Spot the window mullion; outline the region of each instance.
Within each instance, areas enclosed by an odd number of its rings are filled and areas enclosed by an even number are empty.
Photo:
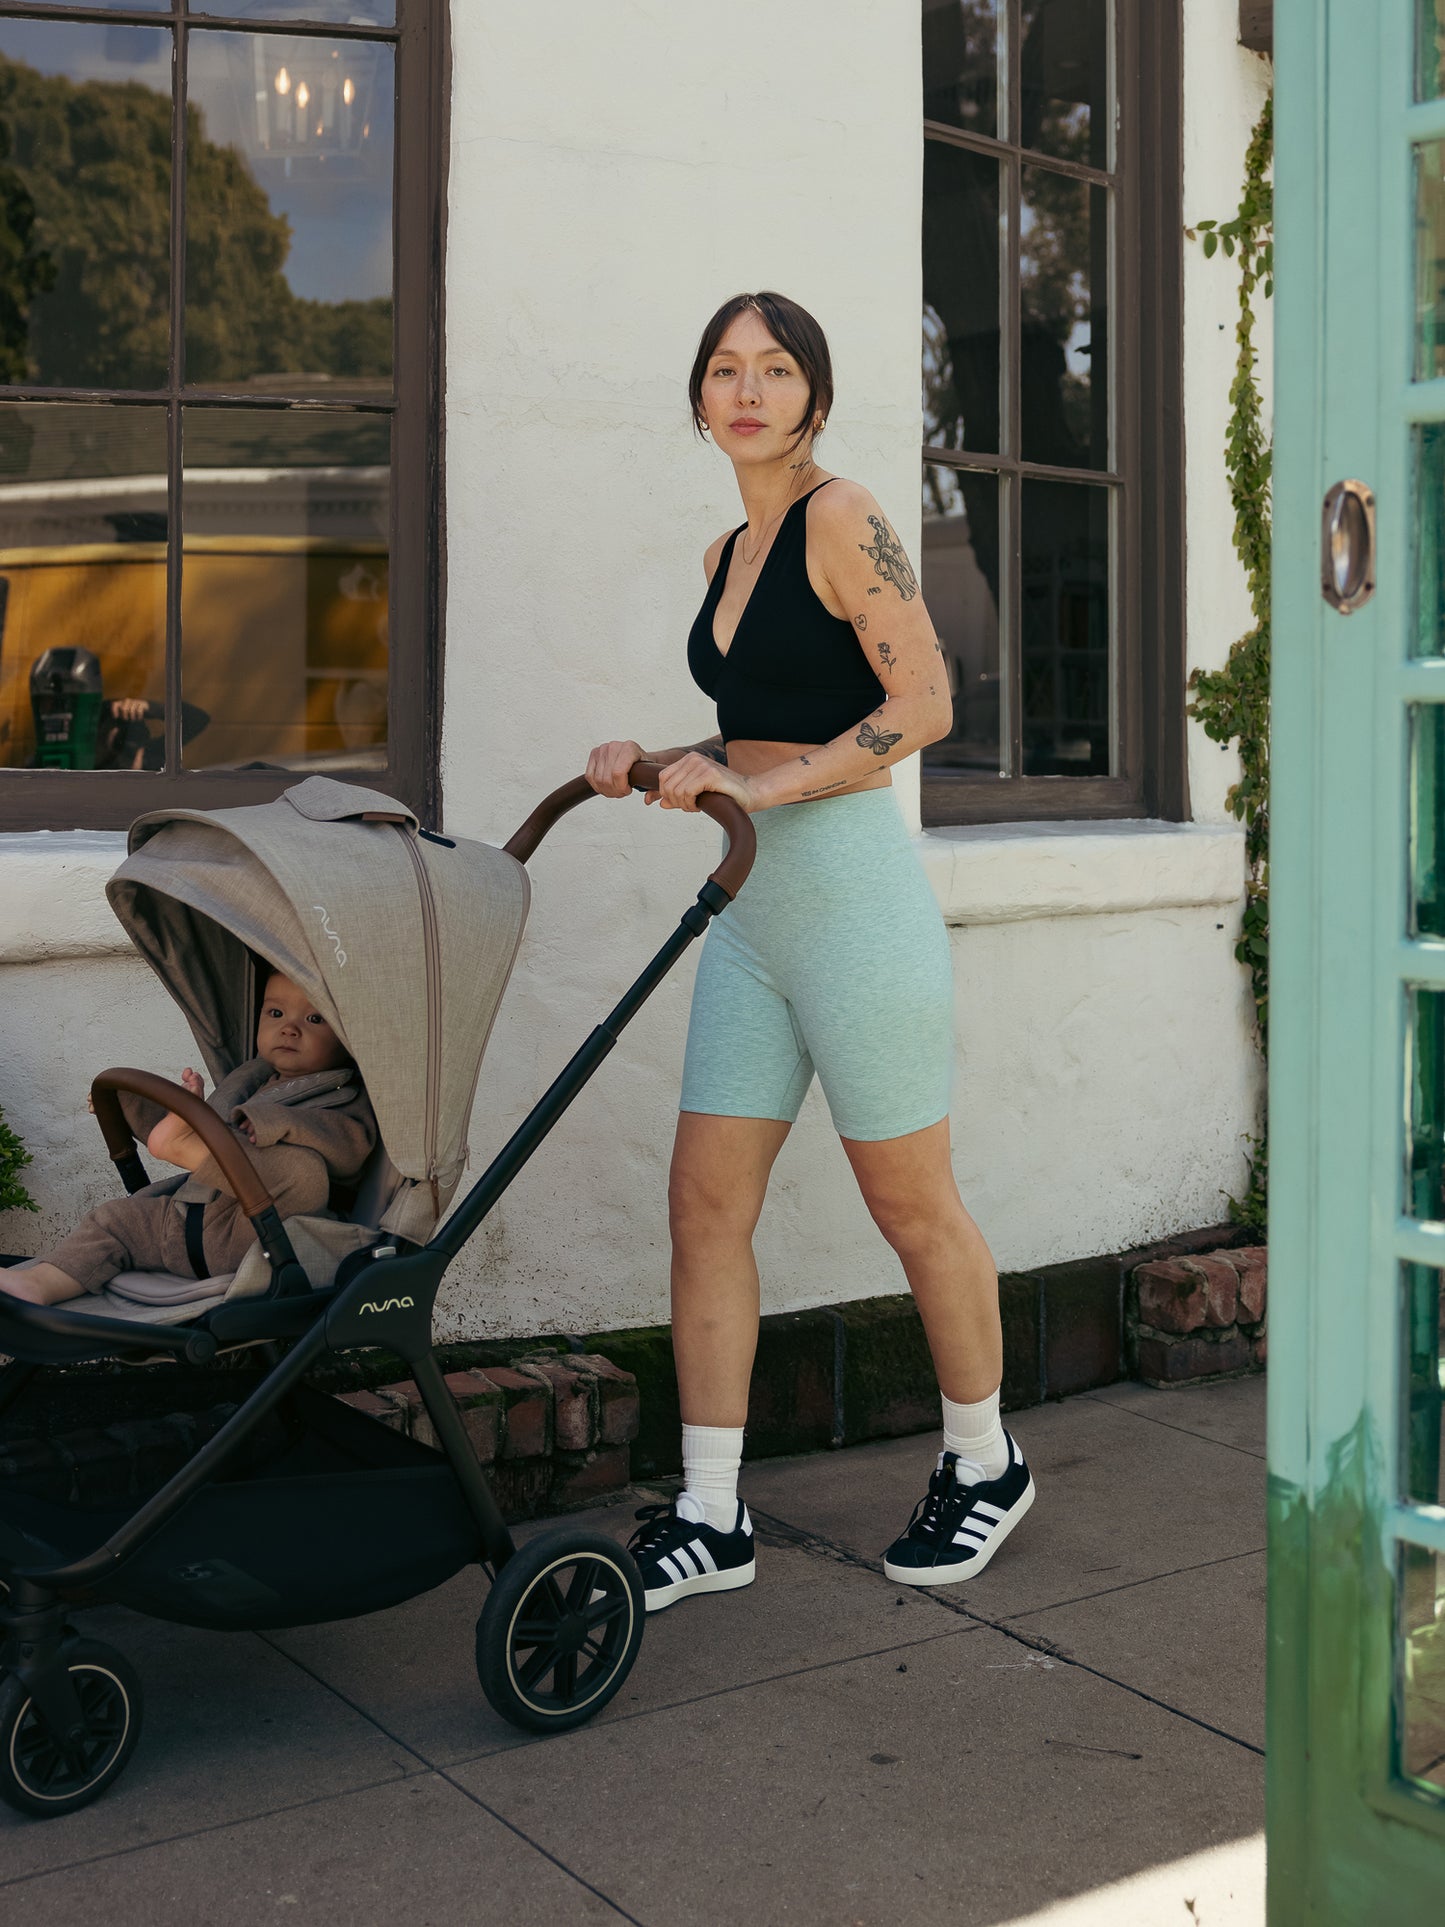
[[[164,767],[168,778],[178,779],[182,766],[182,687],[181,632],[183,480],[183,426],[180,396],[184,375],[186,194],[187,30],[183,21],[174,26],[172,111],[171,230],[171,284],[167,422],[167,539]]]
[[[1002,332],[1000,363],[1003,387],[1003,452],[1007,462],[1000,513],[1002,557],[1000,627],[1003,663],[1002,771],[1014,779],[1022,772],[1022,548],[1020,523],[1022,494],[1018,465],[1022,447],[1021,348],[1021,164],[1017,150],[1003,164],[1005,217]],[[1010,61],[1011,112],[1016,116],[1018,95],[1016,58]],[[1020,0],[1010,0],[1010,17],[1016,22]]]

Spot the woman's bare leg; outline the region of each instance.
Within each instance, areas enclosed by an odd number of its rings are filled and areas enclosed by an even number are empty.
[[[42,1262],[19,1267],[11,1267],[0,1270],[0,1289],[26,1302],[42,1305],[47,1305],[83,1295],[83,1287],[54,1265]]]
[[[669,1182],[669,1212],[672,1241],[672,1332],[683,1422],[696,1426],[743,1427],[760,1318],[759,1277],[751,1245],[773,1165],[791,1126],[779,1120],[728,1117],[684,1111],[679,1114]]]
[[[899,1257],[923,1321],[941,1390],[948,1399],[970,1404],[990,1397],[1002,1380],[1002,1340],[996,1268],[983,1235],[963,1205],[952,1170],[948,1119],[904,1137],[876,1142],[841,1140],[875,1224]]]

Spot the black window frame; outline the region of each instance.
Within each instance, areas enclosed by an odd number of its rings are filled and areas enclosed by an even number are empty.
[[[0,401],[166,404],[168,441],[166,699],[165,771],[0,770],[0,831],[125,828],[139,813],[166,808],[219,808],[268,801],[301,779],[297,770],[183,769],[180,744],[181,414],[184,406],[383,412],[392,419],[388,612],[388,724],[386,771],[327,770],[397,795],[431,828],[440,821],[439,758],[445,594],[444,465],[444,306],[450,77],[449,0],[397,0],[395,27],[352,26],[305,18],[260,20],[219,11],[201,13],[179,0],[162,9],[0,0],[0,19],[170,28],[173,39],[170,338],[167,385],[155,391],[0,385]],[[383,42],[395,47],[396,99],[393,170],[393,375],[390,401],[329,382],[324,397],[185,385],[184,378],[185,224],[185,80],[189,35],[239,31],[247,34]]]
[[[1109,484],[1116,499],[1111,581],[1119,774],[1109,776],[980,776],[930,770],[923,751],[922,818],[925,829],[1009,821],[1150,817],[1182,821],[1188,818],[1184,565],[1182,0],[1112,0],[1116,115],[1114,166],[1108,174],[1021,148],[1019,58],[1022,0],[1004,0],[1009,52],[1007,140],[924,119],[924,137],[1002,161],[1005,178],[1012,181],[1001,295],[1001,447],[997,455],[923,445],[923,464],[1011,476],[1015,502],[1023,479]],[[1115,460],[1106,471],[1067,470],[1020,460],[1017,375],[1019,263],[1018,179],[1022,165],[1042,165],[1115,191],[1115,234],[1109,310]],[[1013,731],[1020,732],[1020,541],[1017,512],[1001,555],[1002,670],[1011,680]]]

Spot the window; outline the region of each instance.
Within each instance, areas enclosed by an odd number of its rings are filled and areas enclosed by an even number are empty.
[[[1043,817],[1185,815],[1182,561],[1180,25],[1175,0],[923,0],[923,587],[947,660],[955,708],[952,734],[923,754],[924,824]]]
[[[120,826],[147,808],[261,802],[308,770],[351,776],[399,793],[429,821],[434,815],[439,546],[438,419],[445,98],[444,0],[90,0],[89,6],[12,7],[0,0],[0,827]]]

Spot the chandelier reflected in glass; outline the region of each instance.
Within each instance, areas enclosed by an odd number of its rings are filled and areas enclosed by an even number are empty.
[[[252,47],[257,158],[307,159],[319,165],[348,157],[360,158],[368,152],[372,136],[372,106],[378,66],[376,47],[361,41],[333,45],[321,40],[284,40],[271,36],[256,36]]]

